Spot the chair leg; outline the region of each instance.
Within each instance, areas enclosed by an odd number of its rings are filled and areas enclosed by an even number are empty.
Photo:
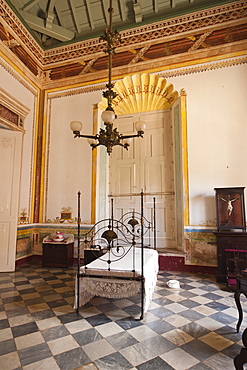
[[[243,366],[246,362],[247,364],[247,348],[243,348],[242,348],[239,355],[237,355],[234,359],[234,365],[236,370],[242,370],[244,369]],[[245,347],[247,346],[247,328],[246,328],[243,333],[242,338],[243,343]]]

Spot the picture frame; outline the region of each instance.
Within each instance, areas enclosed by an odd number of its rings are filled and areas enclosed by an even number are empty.
[[[61,220],[71,220],[72,218],[72,212],[61,212],[61,218],[60,216]]]
[[[241,231],[245,232],[246,230],[245,206],[244,199],[244,191],[245,187],[232,187],[230,188],[214,188],[215,192],[216,200],[216,207],[217,225],[218,231],[224,231],[228,230],[231,231]]]

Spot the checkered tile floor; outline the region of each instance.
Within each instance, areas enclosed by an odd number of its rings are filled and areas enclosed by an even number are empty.
[[[233,294],[215,282],[213,277],[183,273],[175,273],[159,272],[158,281],[150,308],[143,321],[134,320],[139,316],[140,297],[136,296],[126,299],[115,300],[95,297],[76,314],[73,308],[75,268],[64,269],[43,268],[39,265],[24,265],[12,273],[0,273],[0,370],[18,369],[31,370],[68,370],[77,369],[96,370],[117,369],[142,370],[172,369],[179,370],[234,369],[233,359],[240,351],[242,347],[241,335],[247,324],[245,317],[238,334],[235,329],[238,316]],[[169,279],[180,280],[181,290],[171,290],[166,284]],[[243,309],[247,310],[246,297],[241,298]]]

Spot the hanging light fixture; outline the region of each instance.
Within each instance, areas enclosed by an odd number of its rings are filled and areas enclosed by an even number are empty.
[[[106,85],[107,90],[103,92],[103,96],[107,99],[108,104],[106,110],[102,114],[102,119],[106,128],[104,129],[101,128],[98,134],[94,135],[84,135],[80,133],[82,127],[82,123],[78,121],[73,121],[70,123],[70,127],[73,132],[75,138],[78,137],[87,138],[89,143],[93,149],[100,145],[104,145],[106,148],[109,155],[111,154],[113,146],[119,145],[123,147],[128,150],[131,143],[131,139],[135,137],[143,137],[144,132],[146,125],[144,121],[139,121],[135,123],[135,128],[138,134],[130,135],[123,135],[118,132],[116,128],[113,128],[113,123],[116,117],[112,104],[113,99],[117,96],[117,92],[113,91],[114,83],[112,83],[112,59],[115,52],[116,45],[121,42],[120,34],[115,30],[113,33],[112,28],[112,16],[114,11],[112,7],[112,0],[110,0],[109,9],[108,8],[109,18],[109,27],[105,30],[104,34],[99,39],[106,42],[107,46],[105,51],[108,55],[108,82]]]

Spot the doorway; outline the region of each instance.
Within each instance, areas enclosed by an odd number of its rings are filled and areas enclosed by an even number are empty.
[[[0,181],[0,272],[14,271],[15,269],[16,250],[17,232],[18,210],[20,175],[21,161],[22,139],[22,132],[19,132],[0,128],[0,170],[2,181]]]
[[[133,210],[140,211],[140,192],[144,192],[144,214],[147,219],[152,220],[154,209],[154,203],[153,199],[155,199],[157,238],[157,248],[161,251],[167,249],[175,249],[178,243],[177,236],[176,207],[175,190],[176,192],[175,169],[174,136],[174,126],[172,123],[172,114],[171,109],[163,110],[135,114],[131,114],[119,117],[117,121],[117,130],[125,135],[133,133],[134,129],[134,123],[139,120],[146,121],[146,130],[143,138],[137,138],[133,139],[128,151],[119,146],[114,148],[109,160],[109,193],[114,200],[114,217],[118,219],[125,213]]]

